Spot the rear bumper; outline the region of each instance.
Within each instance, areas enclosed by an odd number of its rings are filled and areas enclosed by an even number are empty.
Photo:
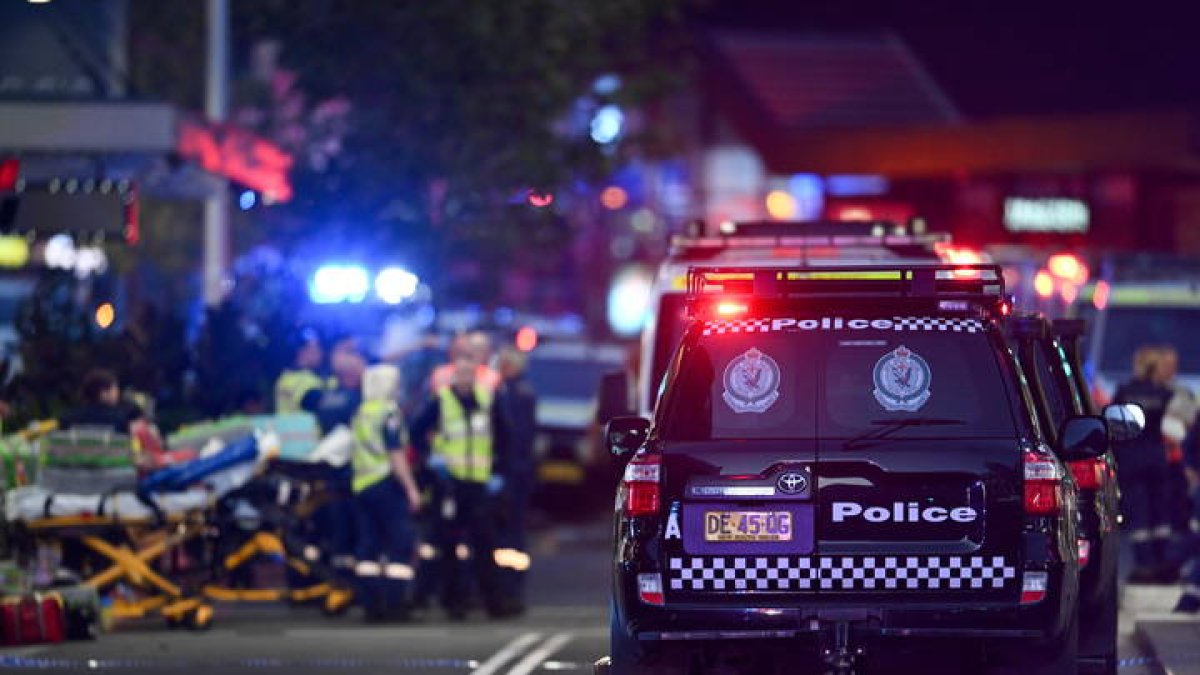
[[[756,601],[749,595],[747,605],[669,603],[664,606],[646,605],[639,600],[634,589],[618,575],[617,624],[639,640],[716,640],[801,638],[818,634],[841,622],[849,623],[857,634],[884,637],[1012,639],[1046,639],[1059,635],[1073,613],[1078,595],[1078,579],[1072,566],[1065,575],[1061,566],[1051,570],[1048,594],[1042,601],[1023,606],[1015,602],[972,602],[959,597],[947,602],[907,602],[904,598],[882,594],[852,600],[814,599],[810,602],[797,598],[771,605]]]

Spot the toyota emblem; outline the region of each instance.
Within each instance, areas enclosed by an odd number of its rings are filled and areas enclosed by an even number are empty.
[[[795,494],[800,493],[806,490],[808,486],[808,480],[803,474],[796,472],[789,472],[781,475],[777,482],[777,486],[780,491],[786,494]]]

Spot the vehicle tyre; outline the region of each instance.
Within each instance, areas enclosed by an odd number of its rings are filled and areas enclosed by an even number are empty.
[[[1081,661],[1081,670],[1100,675],[1115,675],[1117,670],[1118,599],[1115,578],[1102,599],[1086,611],[1081,607],[1080,625],[1079,654]]]
[[[678,661],[678,655],[662,643],[654,641],[640,641],[627,633],[623,626],[619,625],[614,612],[611,620],[610,657],[610,667],[608,672],[612,675],[684,675],[684,664]]]
[[[1002,664],[990,671],[994,675],[1079,675],[1079,622],[1077,611],[1072,616],[1069,624],[1060,636],[1049,641],[1027,646],[1023,645],[1001,643],[998,651],[1002,653],[1004,660]]]

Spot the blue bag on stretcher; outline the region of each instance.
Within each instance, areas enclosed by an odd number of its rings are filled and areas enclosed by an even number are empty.
[[[255,436],[251,435],[232,442],[214,454],[196,459],[186,463],[165,468],[154,473],[142,480],[137,488],[143,494],[184,490],[213,475],[238,465],[257,462],[259,451],[258,442]]]

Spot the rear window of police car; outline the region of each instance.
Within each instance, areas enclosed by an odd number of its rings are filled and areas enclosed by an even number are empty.
[[[710,322],[684,350],[662,426],[666,440],[691,441],[730,439],[857,438],[905,419],[906,425],[887,433],[886,438],[1011,438],[1015,428],[996,352],[978,319],[816,317],[812,318]]]

